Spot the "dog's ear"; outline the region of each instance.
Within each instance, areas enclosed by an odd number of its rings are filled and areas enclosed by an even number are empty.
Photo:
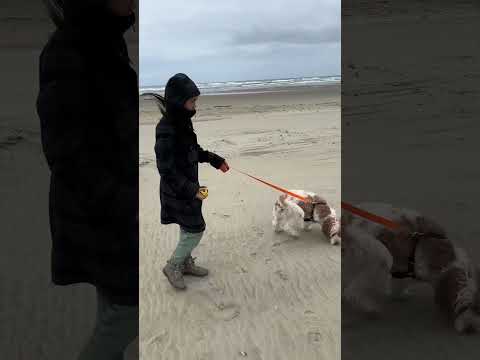
[[[424,216],[420,216],[416,218],[416,224],[419,230],[418,229],[419,232],[428,233],[432,233],[442,237],[446,238],[447,236],[445,229],[441,226],[434,220],[430,218]]]
[[[311,195],[310,198],[311,198],[313,203],[316,204],[321,204],[325,205],[327,204],[326,200],[318,195],[314,195],[313,198]]]

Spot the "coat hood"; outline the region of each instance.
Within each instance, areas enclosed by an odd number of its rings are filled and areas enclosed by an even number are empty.
[[[50,16],[57,27],[62,27],[66,26],[81,30],[96,31],[100,30],[110,32],[123,33],[135,24],[135,14],[123,17],[116,16],[110,12],[107,6],[107,0],[43,0]]]
[[[182,73],[178,73],[168,80],[165,90],[165,105],[167,117],[172,118],[175,122],[176,126],[191,128],[191,123],[190,119],[196,114],[196,111],[185,110],[184,105],[187,100],[193,97],[200,95],[200,91],[194,82],[186,75]]]
[[[168,80],[165,90],[165,98],[167,105],[174,106],[177,108],[182,108],[187,100],[193,97],[199,96],[200,92],[198,88],[194,82],[186,75],[179,72]]]

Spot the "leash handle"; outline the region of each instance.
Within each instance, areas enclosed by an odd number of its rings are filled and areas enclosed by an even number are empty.
[[[206,199],[207,198],[209,193],[208,192],[208,188],[204,187],[200,187],[199,191],[202,196]]]

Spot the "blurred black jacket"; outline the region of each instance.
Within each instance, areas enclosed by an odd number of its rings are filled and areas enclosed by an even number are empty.
[[[101,287],[117,304],[138,305],[138,86],[137,75],[131,66],[123,34],[134,22],[134,16],[120,18],[112,15],[103,7],[88,1],[78,2],[73,0],[65,2],[61,24],[57,20],[57,29],[43,50],[40,59],[40,87],[37,103],[37,109],[41,123],[41,134],[44,153],[51,172],[49,209],[52,240],[52,279],[55,284],[62,285],[85,282]]]

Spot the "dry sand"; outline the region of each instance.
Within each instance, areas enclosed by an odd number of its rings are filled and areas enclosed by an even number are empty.
[[[187,278],[187,292],[175,292],[160,271],[177,243],[178,227],[161,225],[158,191],[159,180],[153,150],[155,125],[160,115],[150,101],[144,100],[141,107],[140,148],[140,223],[141,228],[140,269],[141,286],[140,341],[142,359],[218,360],[243,358],[241,352],[245,352],[248,359],[278,360],[295,359],[340,359],[340,247],[330,245],[318,228],[296,240],[272,232],[271,225],[271,208],[278,193],[233,171],[224,174],[204,164],[200,168],[200,183],[209,187],[210,195],[204,204],[204,214],[207,224],[206,234],[195,253],[200,263],[212,270],[207,279]],[[227,157],[230,165],[290,188],[308,189],[324,195],[337,210],[340,202],[340,87],[336,85],[313,88],[298,88],[263,94],[201,96],[199,114],[193,123],[202,147]]]

